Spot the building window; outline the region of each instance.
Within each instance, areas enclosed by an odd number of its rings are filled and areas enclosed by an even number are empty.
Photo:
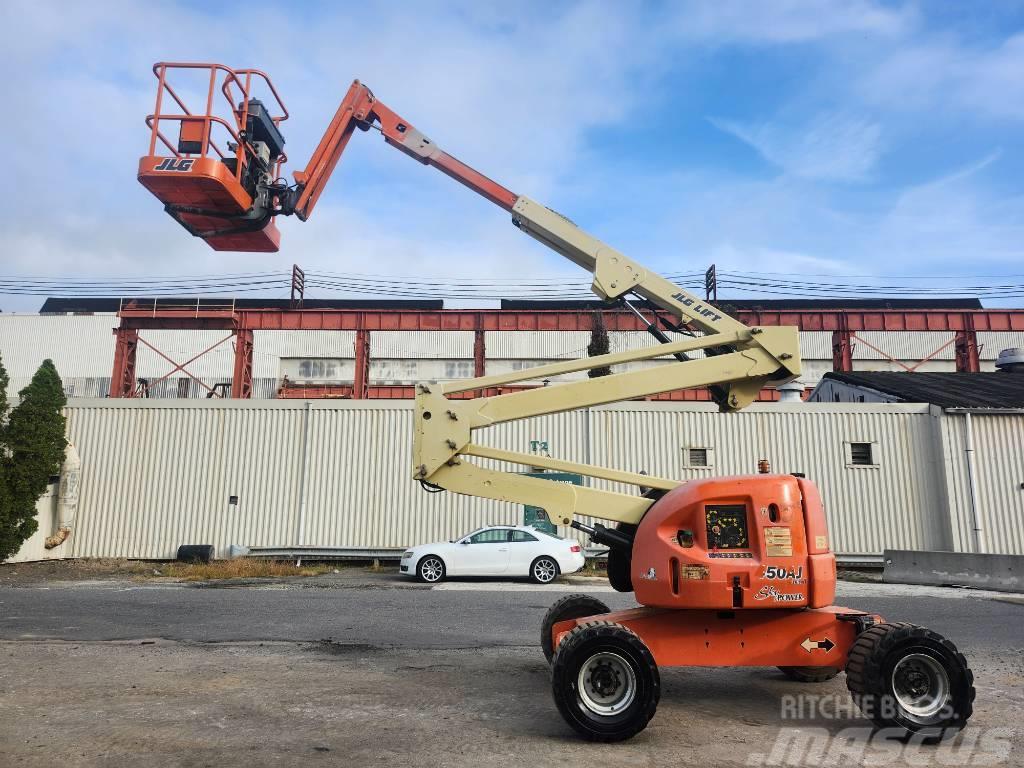
[[[334,380],[338,378],[337,364],[335,360],[327,359],[304,359],[299,364],[299,375],[304,380]]]
[[[710,468],[712,465],[712,449],[705,447],[691,447],[683,449],[684,459],[684,466],[687,468]]]
[[[474,362],[471,360],[450,360],[445,362],[445,379],[451,379],[472,378],[474,373]]]
[[[861,466],[869,466],[876,465],[873,448],[873,444],[868,442],[853,442],[849,444],[850,448],[849,464]]]

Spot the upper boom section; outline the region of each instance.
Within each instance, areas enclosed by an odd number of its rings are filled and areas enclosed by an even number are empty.
[[[433,166],[504,209],[511,211],[518,196],[455,158],[442,151],[412,125],[376,99],[369,88],[356,79],[350,87],[325,133],[305,169],[293,173],[297,185],[292,206],[293,212],[304,221],[310,216],[327,182],[334,170],[355,129],[368,130],[372,127],[380,130],[387,143],[422,163]]]
[[[650,499],[594,488],[569,486],[475,465],[466,456],[566,470],[616,482],[670,489],[677,481],[501,451],[472,441],[474,431],[509,421],[647,396],[674,389],[709,387],[720,408],[731,411],[749,405],[763,385],[791,380],[801,372],[796,328],[749,328],[586,233],[562,215],[504,187],[443,151],[358,81],[353,82],[305,169],[295,173],[293,187],[281,180],[284,140],[278,126],[288,115],[279,99],[280,114],[272,113],[252,92],[262,78],[276,100],[276,93],[266,76],[253,69],[233,71],[219,65],[165,65],[154,68],[161,84],[155,111],[148,119],[151,129],[150,154],[140,160],[139,179],[165,203],[166,209],[192,233],[223,250],[276,250],[278,239],[273,217],[294,214],[308,220],[355,130],[379,130],[388,143],[423,164],[434,167],[512,214],[513,224],[593,275],[592,290],[604,300],[617,300],[633,293],[680,318],[691,338],[673,342],[651,323],[648,329],[664,343],[655,348],[629,350],[523,371],[445,384],[419,383],[417,391],[413,476],[419,480],[460,493],[539,506],[565,525],[582,513],[620,522],[637,523],[651,503]],[[595,378],[468,400],[449,400],[450,394],[604,366],[638,363],[669,355],[675,360]],[[170,69],[197,69],[210,73],[206,115],[192,113],[166,80]],[[230,120],[211,116],[218,76],[225,77],[221,90],[231,107]],[[180,123],[177,146],[161,131],[161,121]],[[181,113],[162,114],[161,103],[165,90]],[[222,148],[210,135],[216,129],[228,132]],[[174,153],[172,157],[156,156],[157,141]],[[687,356],[700,351],[702,360]]]
[[[294,186],[283,181],[284,140],[279,127],[288,114],[267,75],[254,69],[233,70],[218,64],[162,63],[153,67],[159,81],[156,109],[146,120],[151,129],[149,154],[140,161],[139,180],[165,203],[165,209],[193,234],[221,250],[278,250],[279,236],[273,221],[276,216],[294,214],[304,221],[310,217],[355,130],[379,130],[387,143],[423,164],[432,166],[512,214],[514,225],[593,274],[592,291],[604,300],[616,300],[633,293],[680,318],[682,324],[711,335],[744,331],[745,326],[580,229],[568,219],[546,207],[508,189],[445,152],[409,122],[376,98],[369,88],[357,80],[352,83],[305,169],[294,172]],[[198,71],[209,82],[205,110],[190,108],[171,84],[172,74],[193,75]],[[167,124],[178,124],[177,142],[167,135]],[[170,157],[156,154],[161,146],[173,152]],[[652,333],[667,342],[664,334],[652,327]]]
[[[511,191],[442,150],[409,122],[378,100],[366,86],[356,80],[350,87],[305,170],[294,173],[296,185],[292,206],[294,213],[304,220],[308,218],[356,128],[379,130],[387,143],[422,163],[436,168],[512,214],[517,227],[594,275],[592,289],[601,299],[614,300],[633,292],[707,333],[737,332],[745,326],[583,231],[567,218],[538,203]]]

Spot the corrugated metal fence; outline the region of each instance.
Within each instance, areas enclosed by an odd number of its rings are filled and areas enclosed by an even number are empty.
[[[67,409],[70,435],[83,462],[80,504],[74,534],[64,547],[66,557],[169,558],[181,543],[212,543],[222,555],[230,544],[272,547],[312,546],[362,550],[403,547],[413,543],[453,537],[486,523],[512,522],[520,518],[520,507],[451,494],[425,494],[410,477],[413,404],[399,401],[234,401],[76,400]],[[885,548],[942,548],[951,544],[951,526],[942,510],[947,506],[933,475],[941,462],[927,405],[840,406],[829,404],[757,404],[735,414],[721,414],[701,403],[631,403],[560,414],[501,425],[481,433],[481,442],[512,450],[526,450],[531,440],[546,440],[557,457],[683,478],[752,472],[759,458],[768,458],[778,472],[802,471],[821,485],[837,552],[878,555]],[[854,466],[847,461],[850,442],[872,442],[877,448],[874,466]],[[687,468],[685,448],[707,448],[709,468]]]
[[[950,411],[939,418],[944,457],[944,479],[946,484],[953,547],[958,551],[978,551],[1001,554],[1024,554],[1024,413],[987,414]],[[968,463],[968,417],[973,445],[972,457]],[[972,501],[970,466],[974,469]],[[976,524],[978,529],[976,537],[973,531]]]

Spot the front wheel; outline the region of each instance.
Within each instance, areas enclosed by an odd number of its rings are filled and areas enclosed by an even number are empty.
[[[444,563],[439,556],[431,555],[427,555],[420,560],[417,567],[417,575],[420,581],[427,583],[437,583],[443,580],[446,571]]]
[[[546,584],[553,582],[559,574],[559,568],[557,562],[552,558],[547,556],[537,557],[531,565],[530,570],[530,577],[535,583]]]
[[[593,621],[578,626],[567,635],[556,651],[552,667],[552,690],[557,708],[569,725],[582,736],[590,741],[615,742],[629,739],[644,729],[655,713],[660,696],[660,678],[657,666],[649,649],[635,633],[620,624],[607,621]]]
[[[861,711],[879,727],[901,729],[905,736],[918,733],[926,741],[937,741],[962,729],[972,714],[975,695],[973,675],[964,657],[953,643],[933,631],[908,623],[874,625],[859,636],[849,653],[846,670],[848,687]]]

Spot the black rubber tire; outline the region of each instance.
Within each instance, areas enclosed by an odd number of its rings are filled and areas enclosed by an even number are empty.
[[[637,635],[622,625],[607,621],[594,621],[576,627],[561,643],[554,657],[552,667],[552,691],[556,706],[568,724],[586,740],[602,742],[617,742],[631,738],[644,729],[655,714],[660,697],[660,677],[657,665],[650,651]],[[615,654],[628,665],[633,674],[635,687],[633,698],[623,711],[612,715],[600,715],[589,710],[583,703],[578,690],[578,681],[583,665],[595,655],[602,652]]]
[[[626,552],[620,549],[611,549],[608,554],[607,561],[607,577],[612,588],[619,592],[629,593],[634,591],[631,579],[631,552]],[[636,535],[637,525],[621,523],[616,526],[616,529],[631,536]]]
[[[784,673],[787,677],[793,680],[804,683],[816,683],[825,682],[832,679],[838,675],[841,670],[836,668],[824,666],[781,666],[777,668]]]
[[[571,594],[557,600],[548,610],[543,619],[541,631],[541,647],[549,665],[554,657],[552,634],[553,625],[563,621],[610,613],[609,607],[604,603],[596,598],[583,594]]]
[[[428,554],[422,557],[418,562],[416,568],[416,576],[419,581],[432,584],[437,584],[443,581],[446,576],[446,567],[442,558],[435,555]],[[424,577],[423,569],[424,563],[429,560],[436,560],[440,562],[441,571],[440,576],[433,580]]]
[[[180,545],[177,550],[176,555],[176,560],[180,562],[197,564],[195,563],[208,564],[213,560],[215,555],[215,549],[213,545]]]
[[[560,569],[556,559],[549,556],[541,556],[536,558],[530,565],[529,576],[530,580],[539,584],[549,584],[554,582],[560,574]],[[554,575],[551,579],[544,581],[535,574],[535,569],[538,563],[544,560],[548,561],[553,565],[554,571]]]
[[[951,641],[926,628],[907,623],[877,624],[862,633],[851,648],[846,665],[847,685],[861,712],[879,727],[901,729],[906,737],[915,735],[927,742],[938,741],[961,730],[972,715],[975,696],[972,673],[965,658]],[[947,705],[933,717],[916,719],[898,702],[893,689],[893,671],[900,660],[912,654],[921,654],[931,658],[941,666],[948,678]]]

